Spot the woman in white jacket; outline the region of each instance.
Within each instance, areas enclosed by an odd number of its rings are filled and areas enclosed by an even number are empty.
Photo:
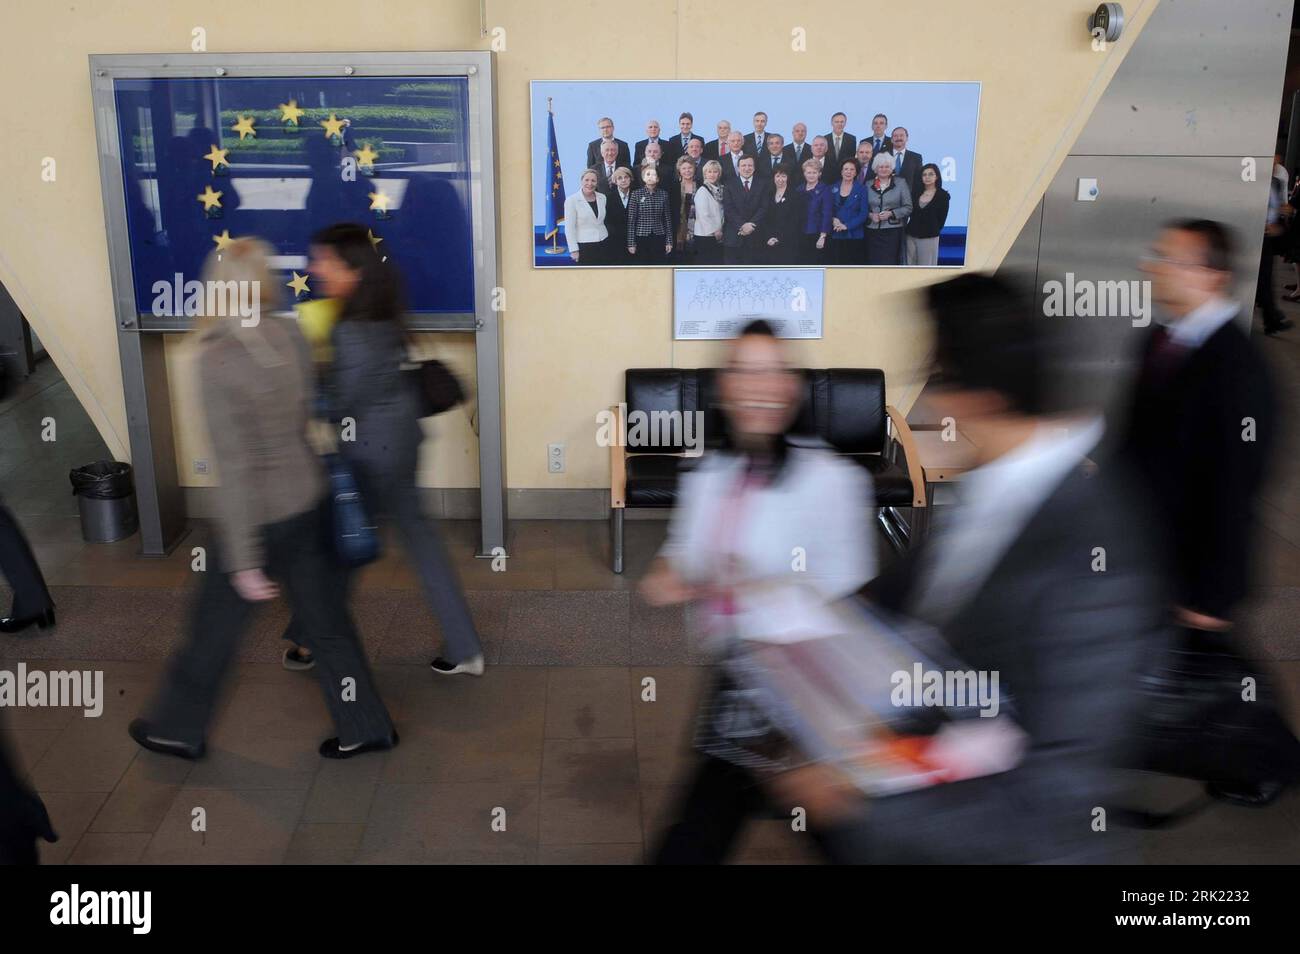
[[[605,223],[606,205],[606,195],[597,190],[598,175],[594,170],[587,170],[582,174],[580,191],[568,196],[565,201],[565,237],[569,252],[574,262],[583,265],[603,265],[604,244],[608,234]]]
[[[696,190],[694,227],[695,265],[721,265],[723,261],[723,187],[720,183],[722,170],[721,164],[716,160],[711,160],[703,164],[701,171],[703,182],[700,188]]]
[[[639,587],[644,600],[656,606],[702,601],[709,630],[723,643],[735,632],[748,638],[781,640],[806,622],[798,608],[851,595],[876,574],[868,512],[874,498],[869,474],[814,439],[802,441],[788,434],[800,407],[801,378],[767,321],[748,323],[733,343],[718,382],[727,428],[723,449],[710,454],[681,480],[679,500],[664,547]],[[680,813],[656,856],[660,863],[721,863],[746,819],[765,808],[766,798],[756,776],[741,767],[704,754]]]

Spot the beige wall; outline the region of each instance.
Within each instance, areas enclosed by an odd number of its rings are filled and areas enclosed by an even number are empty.
[[[994,268],[1005,254],[1157,0],[1130,2],[1126,36],[1104,54],[1092,51],[1083,23],[1090,4],[1059,0],[1011,0],[991,6],[966,0],[931,0],[879,25],[852,4],[827,0],[644,0],[634,3],[487,0],[487,27],[504,27],[506,49],[497,55],[502,284],[505,288],[504,361],[508,486],[538,488],[607,487],[607,452],[596,446],[594,413],[619,399],[622,369],[633,366],[708,364],[713,345],[671,341],[671,271],[545,272],[532,269],[528,82],[533,79],[974,80],[983,83],[967,264]],[[45,0],[6,0],[0,24],[0,141],[0,276],[117,456],[128,455],[109,279],[87,61],[88,53],[189,51],[192,28],[205,27],[209,52],[488,49],[474,0],[385,0],[381,3],[156,0],[52,4]],[[894,402],[910,406],[927,348],[918,317],[896,293],[927,283],[942,273],[908,270],[831,270],[826,277],[826,337],[802,349],[810,364],[882,367]],[[450,487],[477,485],[477,452],[467,416],[456,413],[432,421],[422,466],[427,484]],[[192,483],[188,461],[206,454],[206,440],[191,394],[176,385],[174,399],[182,483]],[[442,356],[472,379],[472,340],[461,335],[436,337]],[[567,443],[567,473],[546,473],[545,445]],[[180,341],[167,348],[174,383],[187,377]],[[41,182],[41,161],[57,159],[57,181]],[[806,29],[807,52],[792,50],[791,30]]]

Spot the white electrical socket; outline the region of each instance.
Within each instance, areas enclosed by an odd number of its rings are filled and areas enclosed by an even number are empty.
[[[565,470],[565,461],[564,457],[565,449],[563,443],[552,443],[547,446],[548,466],[548,473],[563,473]]]

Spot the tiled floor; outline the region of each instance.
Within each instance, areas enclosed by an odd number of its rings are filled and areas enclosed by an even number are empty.
[[[661,831],[690,763],[686,742],[705,670],[689,642],[684,612],[646,608],[631,591],[663,535],[662,522],[628,521],[626,574],[609,573],[607,527],[600,521],[513,521],[506,573],[474,557],[475,525],[447,521],[444,531],[485,643],[490,669],[482,679],[436,677],[426,668],[439,634],[398,548],[364,571],[352,609],[403,741],[396,750],[341,763],[321,760],[314,749],[331,727],[312,675],[286,672],[278,664],[286,612],[282,604],[264,608],[247,637],[202,763],[184,763],[142,751],[126,736],[126,725],[143,707],[180,629],[194,574],[191,548],[204,546],[210,531],[200,522],[171,557],[141,559],[135,539],[102,546],[84,545],[66,475],[70,466],[109,455],[57,370],[47,363],[0,407],[0,493],[28,531],[58,602],[58,628],[0,641],[0,666],[103,670],[105,704],[99,719],[68,708],[5,709],[4,728],[62,836],[41,854],[50,863],[340,863],[445,862],[638,863]],[[1263,540],[1251,628],[1260,655],[1274,660],[1300,723],[1300,501],[1300,330],[1263,342],[1290,413],[1279,470],[1262,507]],[[1146,837],[1145,858],[1161,862],[1293,862],[1300,857],[1300,792],[1261,812],[1217,806],[1183,828]],[[805,838],[778,817],[754,822],[736,859],[743,862],[798,863],[816,860]],[[56,441],[40,440],[45,418],[56,421]]]

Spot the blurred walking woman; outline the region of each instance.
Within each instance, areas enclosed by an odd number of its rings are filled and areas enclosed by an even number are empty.
[[[941,179],[939,167],[931,162],[921,168],[920,179],[922,186],[920,194],[914,198],[911,215],[906,227],[907,265],[938,266],[939,239],[949,211],[950,195],[941,185]]]
[[[898,265],[904,263],[904,245],[905,227],[912,212],[912,199],[907,182],[894,175],[894,159],[882,152],[873,159],[872,167],[876,177],[869,182],[866,190],[869,220],[866,226],[866,264],[871,265]]]
[[[312,238],[310,268],[323,294],[342,300],[342,311],[333,333],[334,361],[330,391],[333,420],[354,419],[356,440],[340,443],[340,451],[351,464],[371,516],[395,522],[429,605],[439,618],[444,641],[443,654],[430,663],[435,673],[481,675],[484,668],[482,649],[463,593],[434,520],[422,512],[417,481],[418,453],[424,436],[419,421],[419,396],[401,367],[408,357],[398,274],[377,253],[364,226],[344,223],[324,229]]]
[[[571,257],[577,265],[603,265],[605,245],[608,235],[605,223],[607,196],[597,190],[597,173],[593,170],[587,170],[582,174],[580,191],[568,196],[565,201],[565,237]]]
[[[753,586],[767,588],[791,586],[826,602],[852,594],[875,574],[875,560],[864,510],[874,500],[870,478],[864,469],[840,459],[821,442],[796,438],[789,433],[800,407],[801,372],[790,364],[784,347],[764,320],[749,323],[731,344],[719,384],[725,419],[724,447],[682,477],[679,499],[665,544],[639,588],[644,599],[656,607],[701,600],[704,619],[723,652],[730,634],[742,633],[748,638],[779,638],[783,628],[799,623],[752,602]],[[741,766],[702,752],[684,801],[656,856],[659,863],[721,863],[749,816],[762,813],[769,803],[757,776]],[[795,569],[789,555],[800,547],[808,555],[805,569]],[[720,678],[706,712],[730,685]]]
[[[821,169],[815,158],[804,161],[802,168],[804,182],[799,188],[806,198],[806,211],[798,263],[805,265],[825,265],[828,258],[828,236],[832,228],[833,206],[832,187],[820,181]]]
[[[721,265],[724,257],[722,241],[724,216],[723,209],[723,187],[720,182],[722,170],[721,164],[716,160],[709,160],[701,166],[703,182],[696,191],[694,227],[695,265]]]
[[[257,603],[273,599],[282,584],[300,624],[301,642],[314,653],[315,669],[338,734],[320,745],[320,754],[333,759],[395,746],[398,736],[376,689],[340,587],[333,585],[333,571],[320,530],[319,514],[326,487],[320,462],[306,440],[313,367],[308,347],[292,318],[272,317],[266,303],[280,283],[269,275],[269,246],[256,239],[242,239],[208,257],[203,276],[205,282],[257,282],[265,311],[249,328],[240,317],[207,317],[196,320],[197,372],[206,421],[220,477],[215,539],[192,611],[187,637],[173,659],[147,715],[131,723],[130,735],[146,749],[192,759],[203,755],[206,731],[224,679]],[[339,691],[354,679],[355,699]]]

